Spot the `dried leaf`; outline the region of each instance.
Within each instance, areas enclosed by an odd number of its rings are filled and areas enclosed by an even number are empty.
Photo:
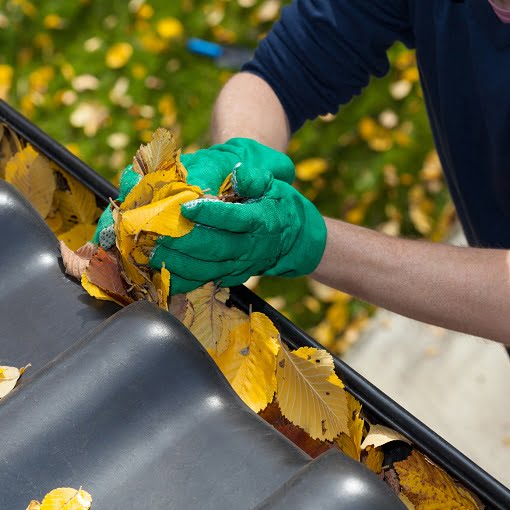
[[[276,366],[276,357],[279,348],[278,337],[278,332],[268,317],[261,313],[255,312],[250,315],[249,322],[245,322],[230,331],[230,345],[222,354],[214,358],[220,369],[240,397],[253,411],[257,412],[266,407],[268,403],[272,401],[276,388],[275,370]]]
[[[282,415],[276,400],[274,401],[258,414],[281,433],[295,444],[302,450],[313,458],[317,457],[330,449],[335,447],[334,443],[313,439],[301,428],[291,423]]]
[[[370,446],[367,449],[367,454],[363,459],[363,463],[372,471],[376,474],[379,474],[382,470],[382,466],[384,458],[384,453],[378,448],[374,448]]]
[[[416,507],[415,506],[404,493],[399,493],[399,498],[408,510],[415,510]]]
[[[424,456],[414,449],[410,456],[405,460],[394,464],[395,469],[399,476],[402,491],[416,507],[417,509],[438,508],[451,508],[471,510],[478,510],[478,506],[471,496],[466,492],[461,493],[456,486],[454,482],[447,473],[427,460]]]
[[[117,301],[97,286],[89,282],[86,271],[81,275],[81,284],[84,289],[90,296],[100,300],[110,301],[115,302],[121,306],[124,306],[124,304]]]
[[[351,394],[346,393],[347,398],[348,416],[348,434],[342,432],[338,438],[337,442],[343,452],[351,457],[359,462],[361,453],[361,444],[364,424],[364,420],[360,417],[361,411],[361,405]]]
[[[88,267],[91,257],[85,257],[80,255],[72,250],[62,241],[60,241],[60,248],[64,266],[66,273],[80,280],[82,275]]]
[[[412,444],[409,440],[402,435],[396,431],[390,428],[380,425],[370,425],[370,429],[368,434],[360,447],[363,449],[367,448],[367,446],[371,445],[375,447],[379,447],[384,445],[392,441],[403,441],[409,444]]]
[[[194,225],[191,221],[185,218],[181,213],[181,204],[196,199],[201,196],[201,190],[194,186],[190,186],[176,181],[175,186],[180,192],[157,202],[153,202],[147,205],[126,211],[122,214],[122,218],[127,234],[133,236],[137,235],[142,231],[151,232],[160,235],[175,237],[181,237],[191,231]]]
[[[96,229],[96,225],[90,224],[77,224],[68,231],[59,235],[58,238],[59,240],[64,242],[71,250],[76,250],[88,242],[92,238],[94,234]]]
[[[41,506],[41,504],[39,501],[35,500],[31,500],[26,510],[40,510]]]
[[[18,152],[23,151],[23,146],[21,141],[15,132],[11,128],[6,125],[0,124],[0,178],[5,179],[5,168],[10,159]]]
[[[90,190],[69,174],[59,170],[57,173],[58,179],[62,186],[59,185],[59,189],[55,193],[58,205],[58,210],[62,216],[64,225],[64,231],[68,230],[77,224],[93,224],[98,216],[98,211],[94,194]]]
[[[146,145],[142,145],[137,152],[133,160],[133,170],[141,175],[145,175],[154,172],[170,168],[178,163],[178,153],[175,139],[172,133],[165,129],[159,128],[153,133],[151,142]]]
[[[24,372],[30,365],[19,369],[15,367],[5,366],[0,366],[0,399],[4,397],[13,390],[16,385],[18,380]]]
[[[229,307],[225,304],[229,297],[229,289],[217,287],[214,283],[209,283],[187,294],[188,306],[189,311],[184,322],[185,326],[189,329],[208,351],[212,355],[219,356],[230,346],[230,331],[248,321],[248,317],[241,311],[233,307]]]
[[[218,196],[220,196],[230,194],[233,192],[232,175],[234,174],[230,173],[226,178],[222,184],[219,189]]]
[[[58,235],[62,233],[63,225],[64,225],[63,218],[60,212],[56,211],[52,216],[51,214],[45,218],[45,221],[54,234]]]
[[[348,411],[345,391],[327,380],[333,372],[333,361],[330,355],[326,356],[317,355],[317,359],[321,359],[321,363],[315,363],[290,352],[281,344],[277,362],[277,373],[278,386],[277,390],[278,400],[283,415],[293,423],[303,428],[313,438],[324,440],[332,440],[342,432],[348,433],[347,422]]]
[[[97,252],[91,259],[85,273],[87,277],[88,282],[98,287],[111,297],[116,301],[124,305],[130,304],[133,300],[127,294],[120,272],[120,268],[117,260],[113,257],[111,253],[107,252],[100,247]]]
[[[82,489],[77,490],[72,488],[59,488],[53,490],[45,496],[41,504],[40,510],[86,510],[91,509],[92,497],[89,493]]]
[[[170,290],[170,274],[168,270],[163,266],[160,272],[155,272],[153,276],[152,281],[158,294],[158,306],[163,309],[168,311],[168,298]]]
[[[180,174],[175,166],[168,169],[148,174],[143,177],[131,190],[126,197],[124,201],[120,206],[120,211],[125,211],[144,206],[151,202],[165,198],[170,195],[163,195],[160,190],[164,187],[172,184],[178,182],[185,184],[180,178]],[[155,198],[155,193],[159,194]]]
[[[186,320],[186,313],[192,314],[192,308],[188,306],[188,302],[185,294],[179,294],[171,297],[169,308],[169,312],[177,318],[180,322],[184,323],[185,321],[189,323],[191,322],[191,317]]]
[[[44,156],[40,154],[31,146],[28,146],[21,151],[16,153],[12,159],[7,163],[5,170],[5,180],[15,186],[27,199],[44,219],[50,212],[53,200],[53,195],[56,188],[56,183],[52,167],[50,161]]]

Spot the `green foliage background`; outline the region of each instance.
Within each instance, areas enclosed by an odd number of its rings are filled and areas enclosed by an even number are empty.
[[[179,134],[182,145],[188,151],[207,146],[210,113],[215,97],[232,72],[219,68],[211,61],[188,53],[185,48],[186,37],[196,37],[254,48],[280,13],[280,0],[185,0],[113,1],[85,0],[70,2],[58,0],[31,3],[27,0],[2,0],[0,6],[0,94],[51,135],[104,175],[114,180],[142,142],[148,141],[151,132],[161,125],[172,128]],[[393,235],[426,236],[438,241],[444,236],[452,220],[453,212],[436,157],[432,150],[432,139],[422,100],[414,54],[399,45],[390,51],[392,70],[384,79],[373,81],[363,95],[341,109],[340,114],[308,123],[292,140],[289,153],[297,164],[299,189],[314,201],[324,214],[382,230]],[[249,283],[299,325],[310,330],[329,348],[341,354],[355,341],[373,310],[370,306],[343,294],[317,285],[305,278],[294,280],[263,278]],[[88,76],[90,90],[83,90],[83,74]]]

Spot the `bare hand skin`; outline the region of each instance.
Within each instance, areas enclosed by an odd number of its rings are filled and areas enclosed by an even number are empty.
[[[504,250],[464,248],[413,240],[398,239],[357,226],[326,218],[328,230],[326,250],[317,270],[311,275],[314,279],[367,301],[416,320],[501,342],[510,346],[510,251]],[[233,77],[222,90],[214,108],[211,133],[213,143],[221,143],[233,137],[249,137],[281,151],[286,151],[290,133],[285,113],[278,99],[268,84],[257,77],[244,72]]]
[[[290,131],[286,115],[280,102],[270,86],[263,79],[248,73],[239,73],[232,78],[221,91],[214,107],[211,128],[211,140],[213,144],[225,142],[231,138],[236,137],[250,138],[282,152],[286,151],[290,136]]]
[[[503,250],[467,248],[420,241],[395,238],[361,227],[326,218],[328,230],[326,250],[319,266],[312,276],[316,280],[397,313],[423,322],[501,342],[510,345],[510,322],[507,318],[510,312],[510,251]]]

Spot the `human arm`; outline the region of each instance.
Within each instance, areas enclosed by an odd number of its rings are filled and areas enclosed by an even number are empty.
[[[510,345],[510,322],[506,320],[510,311],[510,252],[505,250],[467,248],[392,237],[357,226],[331,219],[326,219],[328,233],[325,252],[319,265],[311,276],[316,280],[397,313],[423,322],[501,342]]]

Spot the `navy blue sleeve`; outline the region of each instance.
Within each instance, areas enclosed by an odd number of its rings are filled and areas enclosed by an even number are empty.
[[[295,0],[291,5],[283,9],[282,16],[265,39],[261,42],[252,60],[243,66],[243,70],[257,75],[263,79],[271,86],[285,109],[292,131],[297,130],[305,121],[327,113],[335,113],[340,105],[348,102],[368,84],[371,75],[378,77],[384,76],[390,70],[386,52],[395,41],[403,41],[409,48],[414,45],[409,9],[409,0]]]

